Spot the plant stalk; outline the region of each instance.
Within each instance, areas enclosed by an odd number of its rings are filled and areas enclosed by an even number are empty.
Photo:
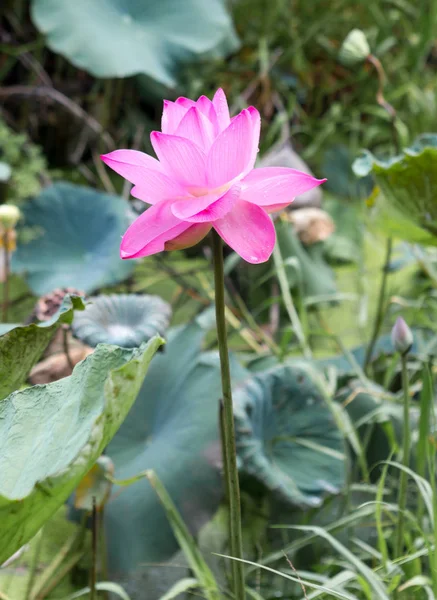
[[[410,433],[409,410],[410,397],[409,396],[409,384],[407,364],[407,357],[405,353],[401,356],[402,372],[403,402],[403,442],[402,465],[407,468],[409,464],[410,448]],[[395,558],[401,558],[404,542],[403,540],[404,534],[405,512],[407,503],[407,489],[408,475],[405,470],[401,470],[400,474],[398,499],[399,513],[396,540],[396,554]]]
[[[236,458],[236,448],[234,424],[231,381],[225,314],[225,299],[223,245],[220,237],[213,229],[212,236],[212,246],[214,269],[216,318],[217,332],[220,359],[223,400],[223,408],[222,431],[223,456],[226,463],[224,468],[229,506],[230,532],[230,546],[232,558],[243,559],[240,495],[238,473]],[[244,568],[243,563],[237,560],[232,570],[233,578],[233,590],[235,600],[244,600],[245,596]]]
[[[9,241],[9,237],[8,230],[6,230],[3,235],[4,261],[4,272],[3,295],[2,318],[3,322],[7,322],[8,315],[9,297],[9,286],[10,264]]]
[[[387,239],[386,253],[382,276],[377,308],[371,340],[370,341],[366,352],[363,369],[366,374],[368,374],[368,368],[383,322],[387,286],[388,274],[392,251],[392,239],[391,237]]]
[[[92,502],[92,561],[90,579],[90,600],[96,600],[96,593],[97,571],[97,556],[98,534],[98,521],[96,501],[96,497],[93,495]]]

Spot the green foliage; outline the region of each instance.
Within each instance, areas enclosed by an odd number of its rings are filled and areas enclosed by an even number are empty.
[[[218,427],[219,402],[221,387],[218,355],[200,352],[200,346],[206,332],[197,321],[189,325],[170,331],[164,353],[156,357],[151,366],[147,378],[129,415],[107,449],[108,454],[114,462],[116,478],[121,479],[130,478],[147,469],[152,469],[163,483],[191,531],[198,531],[203,522],[214,513],[222,496],[220,471],[221,455]],[[145,562],[157,562],[170,558],[178,547],[164,511],[149,484],[144,479],[121,491],[116,486],[105,512],[110,567],[116,572],[128,572]],[[233,373],[236,381],[245,376],[245,371],[235,363]]]
[[[377,227],[385,233],[413,243],[437,245],[437,134],[424,134],[410,147],[404,149],[402,155],[388,160],[381,160],[374,157],[370,152],[366,152],[354,162],[355,173],[360,176],[366,176],[371,172],[381,192],[375,199],[372,217]]]
[[[327,402],[327,394],[315,370],[304,362],[283,366],[258,374],[235,392],[235,417],[238,461],[241,473],[256,479],[277,497],[292,504],[314,506],[319,506],[325,493],[339,492],[345,481],[345,466],[344,443]]]
[[[125,347],[135,347],[157,334],[164,335],[169,324],[171,313],[171,307],[158,296],[140,295],[114,294],[112,295],[90,298],[86,309],[75,317],[72,329],[74,335],[88,345],[94,347],[100,343],[109,343]]]
[[[17,250],[13,257],[12,268],[14,272],[25,273],[26,279],[33,292],[41,295],[60,287],[70,287],[89,292],[105,286],[113,285],[127,278],[133,270],[133,261],[121,261],[118,248],[120,240],[133,217],[127,202],[121,198],[88,188],[63,182],[59,182],[47,188],[36,198],[26,204],[23,209],[22,229],[36,229],[37,235],[26,242],[18,243]]]
[[[40,31],[47,35],[47,43],[52,50],[65,56],[76,66],[89,72],[98,77],[126,77],[143,73],[169,87],[176,86],[179,64],[204,56],[220,57],[236,49],[238,42],[223,0],[186,0],[182,3],[178,0],[165,0],[157,4],[154,0],[144,0],[140,3],[133,0],[124,0],[121,6],[117,0],[96,0],[91,3],[86,0],[80,0],[73,5],[52,0],[33,0],[31,5],[33,21]]]
[[[31,142],[25,133],[17,133],[8,127],[4,121],[0,118],[0,161],[7,164],[12,169],[11,177],[8,182],[8,192],[7,199],[18,203],[30,197],[37,195],[41,189],[41,175],[47,171],[47,162],[40,148]]]
[[[42,323],[24,326],[9,324],[3,326],[7,331],[0,336],[0,400],[20,387],[31,369],[40,358],[43,352],[58,329],[64,324],[71,324],[74,310],[82,311],[85,307],[82,299],[76,296],[66,296],[63,301],[57,313],[49,320]],[[0,325],[0,334],[2,333],[2,325]]]
[[[0,542],[0,564],[30,539],[50,516],[62,505],[77,484],[89,470],[117,430],[134,402],[153,356],[164,340],[157,337],[139,349],[126,350],[113,346],[100,345],[92,355],[78,365],[71,376],[47,385],[37,386],[13,393],[0,403],[0,437],[2,444],[0,465],[3,475],[0,485],[0,512],[2,516],[2,534]]]

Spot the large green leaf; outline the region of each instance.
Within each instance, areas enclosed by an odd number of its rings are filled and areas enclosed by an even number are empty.
[[[77,365],[71,376],[47,385],[36,386],[13,393],[0,403],[0,523],[0,564],[31,538],[43,524],[63,503],[100,455],[121,424],[136,398],[153,355],[163,342],[162,338],[156,337],[139,349],[127,350],[115,346],[101,345],[86,359]]]
[[[42,323],[23,326],[15,325],[0,337],[0,400],[15,390],[22,384],[30,370],[39,359],[58,328],[64,323],[69,324],[73,321],[73,310],[83,310],[85,306],[82,299],[76,296],[66,296],[58,312],[48,321]],[[10,326],[6,323],[5,329]]]
[[[170,87],[175,87],[177,71],[182,63],[204,56],[222,56],[236,49],[238,45],[230,17],[225,8],[224,0],[113,0],[76,0],[73,4],[67,0],[32,0],[31,9],[32,18],[39,30],[47,35],[47,43],[52,50],[65,56],[76,66],[98,77],[126,77],[142,73]]]
[[[324,493],[338,491],[344,484],[345,472],[344,442],[327,403],[324,388],[315,371],[306,363],[297,362],[292,365],[280,366],[254,376],[234,393],[237,454],[241,473],[255,479],[281,499],[294,505],[319,505]]]
[[[437,245],[437,134],[424,134],[410,147],[404,149],[401,155],[389,160],[380,160],[374,157],[370,152],[366,151],[354,162],[354,170],[357,175],[362,176],[373,175],[380,192],[376,198],[372,210],[371,216],[377,227],[390,235],[411,242],[432,245]]]
[[[214,353],[201,353],[200,348],[205,332],[197,321],[187,326],[170,331],[164,353],[156,357],[150,368],[146,381],[131,412],[106,451],[115,464],[115,478],[128,479],[147,469],[152,469],[163,483],[191,531],[195,533],[216,510],[222,494],[220,470],[221,454],[218,431],[219,401],[221,389],[218,355]],[[140,563],[160,562],[167,559],[177,550],[178,546],[164,512],[153,490],[147,481],[143,480],[121,490],[115,487],[105,510],[106,526],[110,564],[114,572],[125,572],[136,569]],[[237,379],[246,376],[245,371],[234,364],[233,374]]]
[[[32,291],[40,295],[47,293],[56,288],[71,287],[88,292],[120,282],[129,276],[133,268],[133,261],[122,261],[119,256],[119,246],[121,238],[131,221],[132,217],[128,203],[120,197],[112,196],[92,189],[63,182],[59,182],[47,188],[36,198],[22,206],[23,218],[20,226],[33,230],[34,234],[28,243],[19,243],[12,261],[12,267],[15,272],[24,272]]]
[[[171,315],[171,308],[169,304],[157,296],[126,294],[113,294],[89,299],[89,303],[84,312],[75,315],[72,329],[75,336],[93,348],[100,343],[109,343],[118,345],[122,347],[135,347],[157,334],[164,335],[169,323]]]

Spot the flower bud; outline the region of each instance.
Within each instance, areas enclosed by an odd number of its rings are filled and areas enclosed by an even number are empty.
[[[371,52],[367,39],[363,31],[357,29],[353,29],[344,40],[339,53],[339,60],[345,65],[350,67],[365,61]]]
[[[404,354],[408,353],[412,346],[414,340],[411,330],[402,317],[398,317],[392,329],[391,335],[392,343],[396,351],[403,355]]]
[[[12,229],[15,227],[21,215],[20,211],[17,207],[13,205],[4,204],[0,206],[0,228],[3,228],[7,230]]]

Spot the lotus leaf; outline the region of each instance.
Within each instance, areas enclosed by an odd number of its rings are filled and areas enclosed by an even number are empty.
[[[314,506],[320,504],[325,493],[339,492],[345,481],[345,466],[344,443],[326,400],[326,393],[315,371],[306,363],[297,362],[292,365],[280,366],[256,375],[234,393],[237,451],[240,473],[256,480],[282,500],[292,504]]]
[[[126,77],[143,73],[167,86],[174,87],[177,81],[176,74],[182,64],[202,56],[221,57],[238,48],[238,43],[230,17],[225,8],[225,0],[141,0],[92,0],[77,0],[73,4],[67,0],[32,0],[31,9],[32,19],[39,30],[47,36],[47,43],[52,50],[68,58],[76,67],[86,70],[96,77]]]
[[[47,188],[36,198],[23,205],[21,227],[35,231],[29,243],[19,243],[12,261],[12,271],[26,274],[27,282],[35,294],[42,295],[58,288],[71,287],[88,292],[117,283],[127,278],[133,270],[134,263],[120,260],[118,249],[121,237],[132,220],[132,216],[127,202],[121,198],[97,191],[92,189],[63,182],[59,182]]]
[[[156,337],[139,349],[129,350],[102,344],[88,357],[76,366],[71,376],[49,384],[36,386],[15,392],[0,403],[0,505],[1,534],[0,539],[0,564],[27,542],[53,513],[63,504],[79,482],[91,468],[121,424],[136,398],[154,353],[163,342],[162,338]]]
[[[368,151],[364,152],[354,163],[354,171],[359,176],[366,176],[371,173],[374,177],[379,193],[375,195],[371,216],[377,227],[381,229],[388,234],[410,242],[431,245],[437,245],[437,134],[425,134],[418,138],[412,146],[404,149],[402,154],[394,158],[386,160],[377,159]]]
[[[145,295],[128,295],[121,294],[90,298],[90,302],[82,313],[76,315],[72,327],[74,336],[93,348],[100,343],[109,343],[124,347],[135,347],[157,334],[163,335],[168,327],[171,314],[171,308],[169,304],[157,296]]]
[[[155,357],[144,385],[131,412],[107,449],[107,453],[114,462],[116,479],[128,479],[147,469],[152,469],[161,480],[191,531],[195,533],[216,510],[222,496],[221,473],[221,453],[218,430],[219,402],[221,391],[219,360],[217,353],[201,353],[201,344],[205,331],[198,321],[170,331],[164,353]],[[144,479],[126,488],[114,487],[112,496],[106,506],[105,513],[109,560],[112,572],[118,574],[137,569],[141,563],[160,562],[169,558],[176,552],[178,546],[161,505],[149,483]],[[246,372],[233,363],[233,377],[238,380],[246,376]]]
[[[23,382],[31,369],[40,357],[59,327],[64,323],[68,324],[72,322],[74,309],[82,311],[85,306],[82,299],[76,296],[65,296],[59,310],[50,320],[37,324],[32,324],[25,326],[4,324],[0,325],[0,332],[5,331],[0,337],[0,400],[18,388]]]

